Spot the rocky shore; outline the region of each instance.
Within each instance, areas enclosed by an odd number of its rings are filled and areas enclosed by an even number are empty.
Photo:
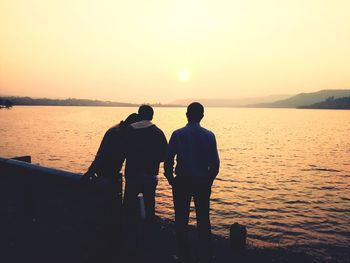
[[[213,263],[227,263],[231,262],[240,263],[240,262],[245,263],[253,262],[266,263],[278,262],[285,263],[303,263],[318,262],[311,257],[311,256],[304,253],[282,248],[260,247],[256,247],[248,242],[246,249],[238,251],[231,250],[229,239],[213,234],[214,258]],[[150,237],[143,237],[138,248],[134,247],[133,249],[123,248],[123,258],[122,262],[144,262],[163,263],[167,262],[171,263],[179,262],[176,257],[175,234],[174,222],[170,220],[160,219],[158,218],[157,224],[152,236]],[[199,248],[195,228],[190,226],[190,233],[189,237],[193,245],[191,248],[191,252],[192,262],[196,263],[199,262],[198,258]]]

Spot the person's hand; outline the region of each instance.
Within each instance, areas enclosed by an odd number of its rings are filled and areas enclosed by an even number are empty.
[[[93,181],[96,177],[95,173],[91,171],[87,171],[81,178],[82,181],[86,182]]]

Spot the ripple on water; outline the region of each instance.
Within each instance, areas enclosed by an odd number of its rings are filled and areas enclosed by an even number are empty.
[[[281,246],[294,246],[316,254],[322,259],[328,255],[334,258],[349,258],[350,230],[350,196],[349,192],[350,162],[350,142],[345,131],[350,130],[349,113],[341,111],[310,111],[263,109],[221,109],[207,108],[204,125],[215,132],[220,151],[221,163],[221,171],[213,186],[211,208],[213,233],[227,235],[230,224],[236,221],[248,226],[249,239]],[[85,171],[93,158],[106,128],[110,127],[115,117],[124,118],[133,108],[78,108],[35,107],[35,114],[30,107],[18,108],[14,111],[1,113],[0,124],[0,144],[1,154],[9,156],[32,154],[33,162],[77,172]],[[156,124],[168,135],[180,125],[179,120],[183,120],[183,109],[156,108]],[[171,189],[160,175],[157,197],[157,214],[167,218],[174,218]],[[191,221],[195,217],[192,208]]]

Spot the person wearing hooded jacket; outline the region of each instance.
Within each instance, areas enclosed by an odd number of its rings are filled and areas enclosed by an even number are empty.
[[[158,176],[160,163],[164,161],[167,145],[167,141],[165,136],[161,129],[151,122],[153,118],[153,108],[148,105],[140,105],[138,112],[141,121],[131,124],[131,128],[128,135],[126,151],[126,160],[125,175],[126,183],[124,195],[124,205],[127,215],[132,220],[137,217],[137,197],[139,193],[143,194],[145,206],[146,221],[150,223],[154,222],[155,216],[155,198],[156,188],[158,181]]]

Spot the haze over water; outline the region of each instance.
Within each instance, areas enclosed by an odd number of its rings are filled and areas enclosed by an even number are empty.
[[[333,88],[348,88],[350,81],[350,21],[349,16],[350,4],[348,0],[321,1],[317,0],[263,0],[215,0],[178,0],[128,1],[108,0],[100,1],[74,0],[13,0],[0,2],[0,94],[37,97],[64,98],[71,97],[141,103],[146,101],[168,103],[174,99],[201,98],[232,98],[265,96],[271,94],[295,94]]]
[[[350,116],[348,111],[326,110],[206,108],[203,126],[211,130],[216,134],[221,162],[221,169],[213,188],[212,199],[212,224],[214,233],[227,236],[230,224],[237,222],[247,225],[250,240],[255,243],[296,247],[312,253],[320,258],[329,257],[343,259],[350,258],[348,250],[350,242]],[[31,155],[34,163],[81,173],[85,172],[93,159],[103,135],[107,129],[138,109],[132,108],[73,107],[43,107],[16,107],[11,110],[0,110],[0,156],[5,157]],[[185,108],[155,108],[155,116],[154,123],[164,131],[168,139],[174,129],[180,128],[186,124]],[[157,212],[159,216],[174,219],[170,188],[160,173],[157,197]]]

